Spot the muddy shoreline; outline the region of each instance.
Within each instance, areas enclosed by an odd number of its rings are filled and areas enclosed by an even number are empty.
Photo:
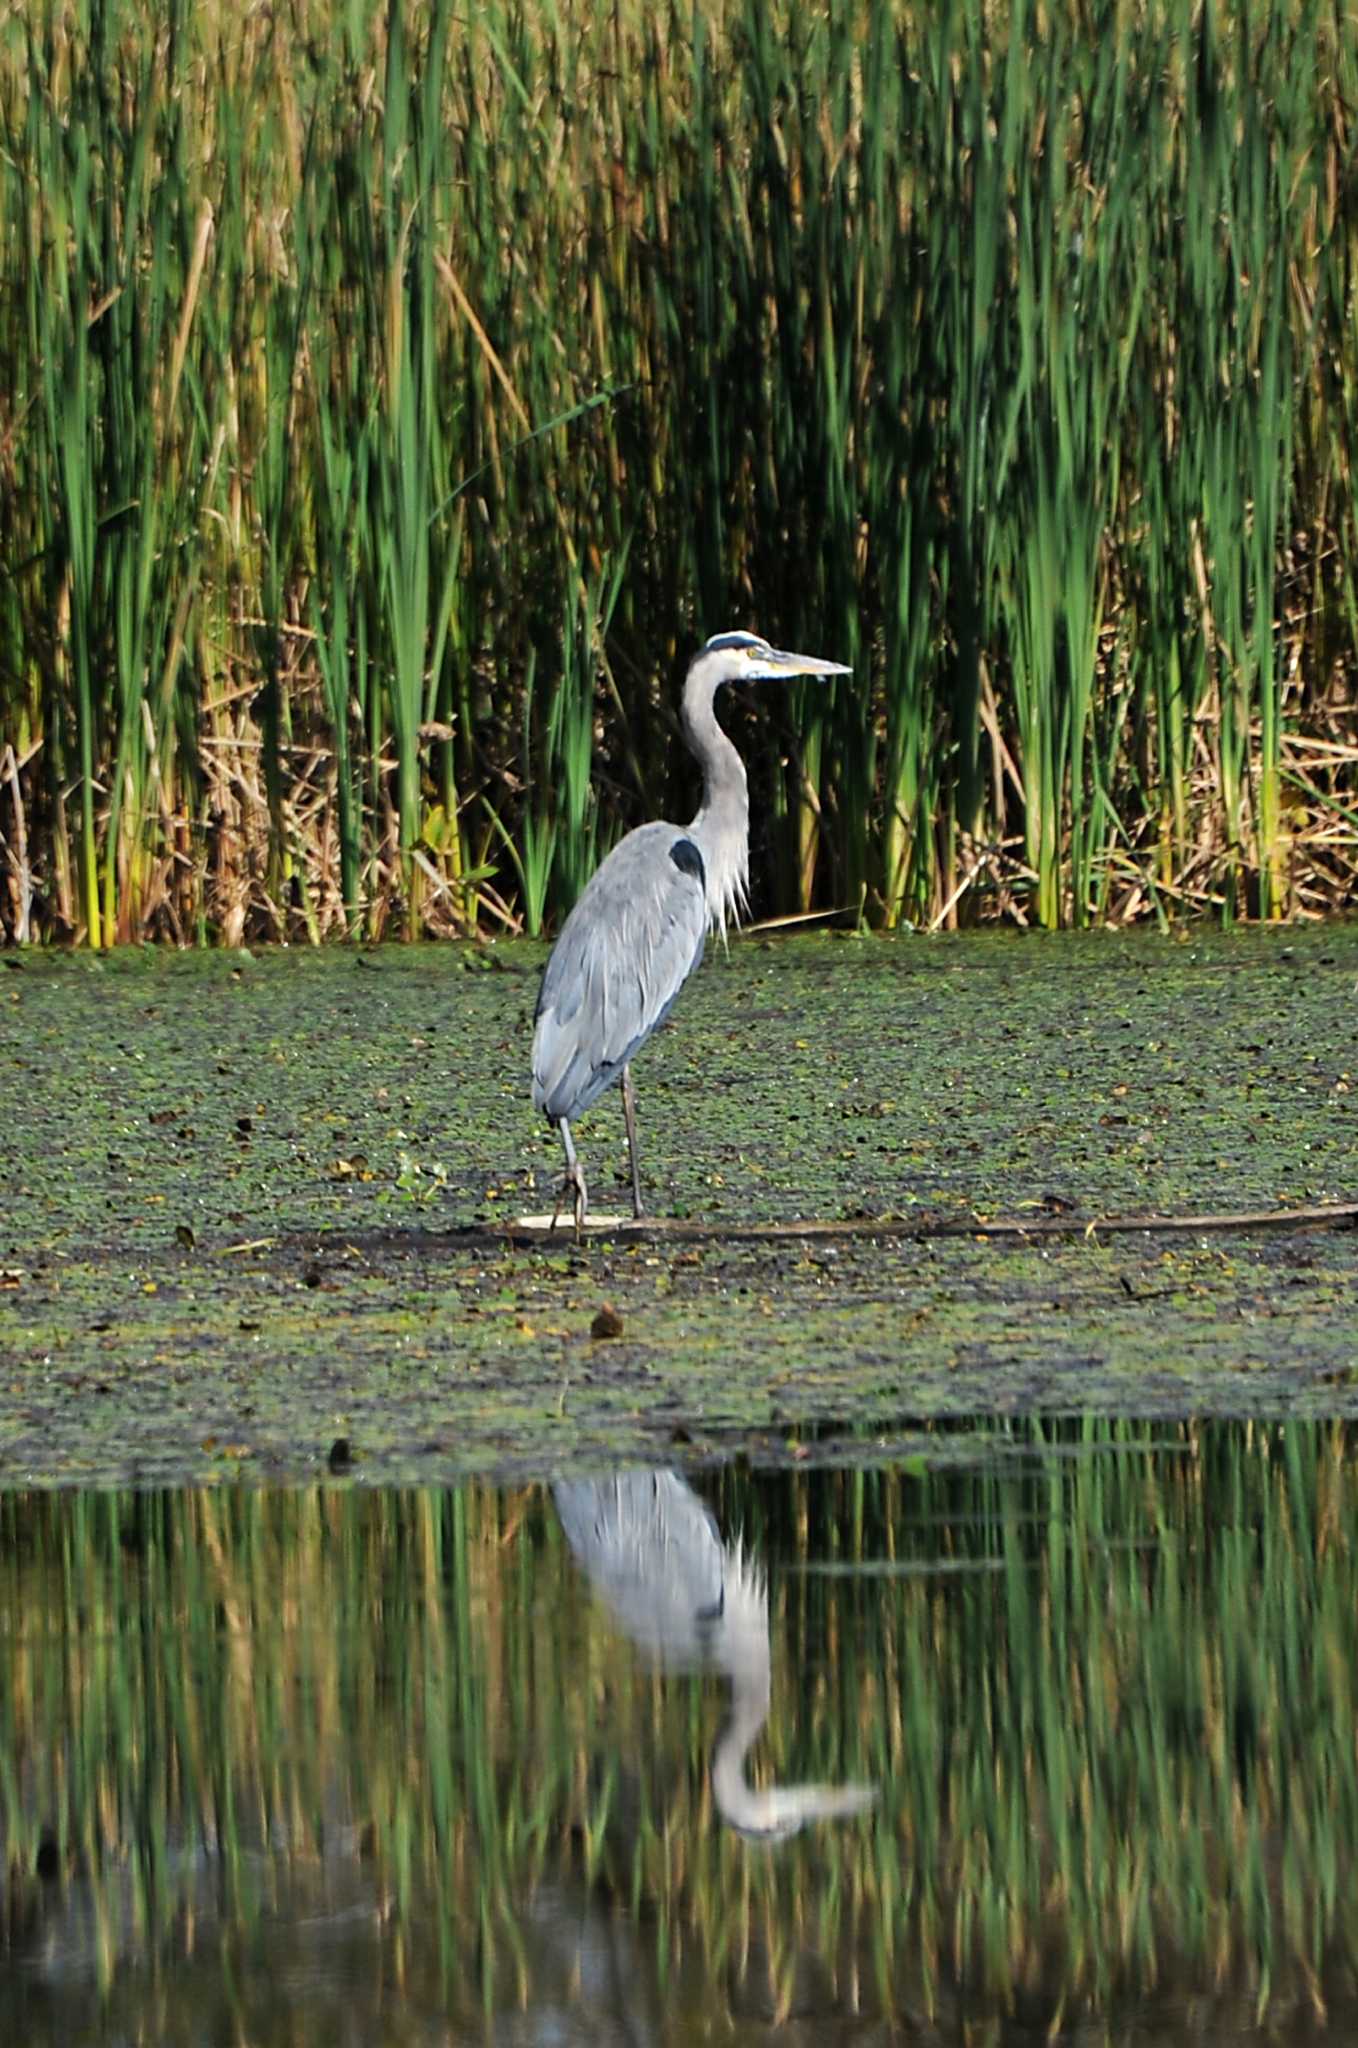
[[[1358,1194],[1358,926],[1290,930],[1041,937],[741,940],[707,965],[637,1069],[643,1169],[660,1224],[648,1233],[527,1243],[504,1227],[523,1210],[550,1208],[556,1155],[526,1102],[524,1070],[541,948],[408,947],[367,954],[7,956],[0,990],[0,1109],[9,1157],[0,1250],[0,1486],[327,1476],[337,1440],[359,1482],[521,1473],[622,1457],[706,1459],[740,1447],[761,1460],[872,1455],[942,1416],[1044,1410],[1174,1414],[1358,1414],[1358,1230],[1293,1226],[1099,1234],[1098,1218],[1250,1216],[1352,1203]],[[581,1128],[599,1206],[618,1207],[626,1177],[620,1113],[605,1100]],[[622,1333],[590,1335],[606,1303]]]

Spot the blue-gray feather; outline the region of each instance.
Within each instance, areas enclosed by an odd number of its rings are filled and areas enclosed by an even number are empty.
[[[686,980],[702,959],[707,919],[703,859],[687,829],[657,822],[631,831],[599,866],[564,923],[544,973],[536,1011],[533,1056],[533,1102],[548,1118],[575,1120],[604,1092],[668,1013]]]
[[[725,1559],[720,1535],[712,1515],[677,1472],[639,1469],[596,1479],[554,1479],[552,1489],[558,1515],[572,1552],[629,1635],[664,1664],[678,1669],[699,1663],[724,1607]]]

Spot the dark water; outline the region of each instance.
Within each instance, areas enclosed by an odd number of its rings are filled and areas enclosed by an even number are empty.
[[[0,1501],[0,2042],[509,2043],[1219,2041],[1286,2033],[1353,2038],[1358,1920],[1353,1871],[1358,1807],[1358,1481],[1343,1428],[1099,1424],[939,1434],[927,1456],[869,1471],[615,1473],[512,1489],[10,1493]]]

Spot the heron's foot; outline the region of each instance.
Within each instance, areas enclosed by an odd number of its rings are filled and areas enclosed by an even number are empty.
[[[549,1229],[554,1232],[559,1215],[569,1193],[572,1199],[574,1223],[577,1240],[582,1237],[584,1224],[588,1213],[588,1193],[584,1175],[577,1159],[567,1165],[557,1189],[551,1222]]]

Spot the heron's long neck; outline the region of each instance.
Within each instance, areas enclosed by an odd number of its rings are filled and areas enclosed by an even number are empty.
[[[746,1756],[768,1715],[770,1694],[766,1671],[764,1684],[742,1693],[738,1680],[733,1680],[730,1708],[713,1750],[711,1768],[713,1793],[720,1813],[733,1825],[753,1833],[762,1832],[767,1823],[767,1796],[751,1786],[743,1773]]]
[[[714,711],[714,687],[692,672],[685,689],[682,714],[685,737],[704,774],[703,802],[689,830],[703,857],[709,923],[724,932],[728,918],[736,919],[747,904],[748,866],[748,796],[746,772],[738,751],[718,724]]]

